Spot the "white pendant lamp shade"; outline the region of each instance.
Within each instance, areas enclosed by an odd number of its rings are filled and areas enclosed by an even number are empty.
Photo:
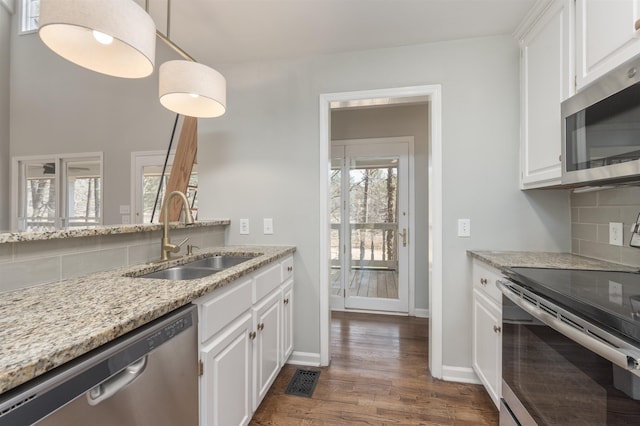
[[[156,31],[154,21],[141,7],[132,0],[40,0],[39,34],[41,39],[50,49],[71,62],[94,71],[113,76],[127,78],[140,78],[148,76],[154,71]]]
[[[160,103],[166,108],[174,112],[187,116],[203,118],[211,118],[223,115],[226,109],[226,80],[219,72],[203,64],[184,60],[174,60],[163,63],[159,69],[159,95]]]

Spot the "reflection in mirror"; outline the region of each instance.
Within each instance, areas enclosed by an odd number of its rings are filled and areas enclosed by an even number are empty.
[[[13,199],[16,222],[13,228],[20,231],[51,230],[63,227],[79,227],[102,225],[102,153],[96,154],[70,154],[62,156],[14,158],[14,178],[17,183],[13,189],[16,193]]]

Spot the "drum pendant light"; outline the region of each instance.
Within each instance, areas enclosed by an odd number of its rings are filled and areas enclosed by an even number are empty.
[[[188,116],[202,118],[211,118],[223,115],[226,109],[226,80],[219,72],[205,65],[193,61],[183,60],[174,60],[163,63],[159,69],[159,100],[164,107],[176,113]]]
[[[57,54],[74,63],[88,69],[111,76],[127,78],[142,78],[150,75],[154,70],[156,30],[152,18],[134,0],[40,0],[39,36],[46,45]]]

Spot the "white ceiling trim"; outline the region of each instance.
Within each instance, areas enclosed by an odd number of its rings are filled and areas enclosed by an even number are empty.
[[[10,14],[13,14],[15,10],[14,4],[14,0],[0,0],[0,4],[5,7],[6,11],[7,9]]]

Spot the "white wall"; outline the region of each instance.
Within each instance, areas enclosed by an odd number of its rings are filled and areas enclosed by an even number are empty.
[[[336,140],[404,136],[414,136],[414,167],[415,189],[415,203],[413,207],[415,215],[415,243],[416,261],[414,266],[415,272],[415,309],[428,310],[428,262],[426,261],[428,248],[428,181],[427,177],[428,151],[428,105],[409,105],[348,110],[336,110],[331,112],[331,139]]]
[[[157,42],[156,70],[152,76],[142,79],[120,79],[92,72],[73,64],[58,56],[44,46],[36,33],[17,36],[18,15],[14,15],[13,26],[11,73],[11,156],[104,151],[104,224],[121,224],[119,205],[130,205],[130,157],[132,151],[167,150],[175,115],[161,106],[158,100],[158,78],[157,69],[162,62],[176,58],[175,54],[161,42]]]
[[[444,337],[443,359],[446,366],[471,367],[471,279],[467,248],[484,249],[570,250],[568,195],[564,192],[522,192],[518,190],[519,90],[517,44],[509,37],[487,38],[311,57],[294,60],[222,66],[218,67],[228,80],[228,112],[220,119],[200,121],[199,163],[201,194],[199,208],[203,217],[229,217],[232,221],[228,238],[229,243],[268,243],[297,245],[296,270],[295,351],[319,352],[319,181],[319,145],[319,95],[323,93],[432,84],[442,84],[443,128],[443,261]],[[471,218],[472,238],[456,238],[456,219]],[[238,235],[238,218],[250,218],[251,235]],[[274,235],[262,235],[262,220],[266,216],[274,219]]]
[[[9,169],[10,123],[10,63],[11,51],[10,47],[11,31],[11,16],[7,9],[0,4],[0,230],[5,230],[9,229],[10,222],[9,215]]]

